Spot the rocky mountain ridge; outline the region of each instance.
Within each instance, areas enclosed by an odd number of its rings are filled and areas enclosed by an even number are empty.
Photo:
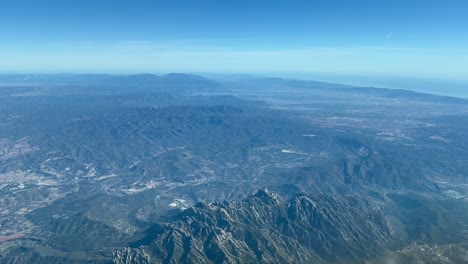
[[[355,197],[324,194],[316,195],[298,195],[287,201],[276,194],[260,189],[257,193],[239,202],[200,203],[182,212],[170,223],[156,234],[153,241],[148,244],[115,252],[114,259],[115,263],[349,263],[371,258],[386,246],[391,238],[393,232],[384,212],[374,203],[368,200]]]

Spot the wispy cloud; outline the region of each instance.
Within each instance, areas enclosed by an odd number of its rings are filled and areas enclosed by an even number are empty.
[[[220,43],[214,40],[205,42],[197,40],[171,41],[137,39],[129,40],[98,42],[74,42],[52,43],[25,47],[11,44],[0,43],[0,69],[40,69],[54,71],[76,71],[80,69],[84,71],[96,71],[165,72],[169,71],[190,72],[198,71],[225,72],[270,72],[291,71],[358,73],[399,73],[425,75],[467,76],[467,60],[457,52],[442,53],[446,56],[440,56],[441,51],[437,49],[386,44],[370,46],[309,46],[301,47],[272,45],[268,47],[257,45],[231,45],[227,43]],[[439,67],[442,65],[449,65],[452,67]]]
[[[246,48],[236,47],[232,47],[228,44],[223,45],[213,40],[192,40],[188,39],[183,41],[166,41],[144,40],[124,40],[112,43],[108,43],[106,50],[112,50],[115,48],[122,51],[130,52],[143,53],[147,55],[170,56],[189,56],[193,55],[200,56],[236,56],[255,57],[293,55],[318,56],[337,56],[351,54],[367,53],[408,52],[428,52],[432,51],[423,47],[409,47],[382,45],[372,46],[313,46],[300,48],[284,47],[265,48],[253,47]],[[390,39],[394,33],[388,33],[384,39]]]

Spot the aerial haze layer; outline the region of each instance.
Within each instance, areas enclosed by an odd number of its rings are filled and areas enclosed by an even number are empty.
[[[0,47],[0,71],[7,73],[56,73],[60,72],[97,73],[138,73],[203,72],[283,74],[287,77],[298,72],[305,76],[336,75],[335,80],[328,78],[320,81],[341,82],[339,76],[367,76],[367,80],[374,76],[390,78],[399,77],[468,81],[468,23],[466,17],[468,5],[464,0],[451,0],[447,2],[422,0],[383,2],[360,0],[351,2],[335,0],[329,1],[236,1],[222,2],[209,0],[201,1],[107,1],[36,1],[20,0],[0,2],[0,29],[2,36]],[[380,84],[374,80],[374,86]]]

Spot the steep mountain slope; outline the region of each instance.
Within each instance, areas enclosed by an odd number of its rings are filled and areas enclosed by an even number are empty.
[[[115,263],[330,263],[344,263],[370,258],[386,245],[392,235],[392,231],[384,213],[372,202],[354,197],[326,195],[327,194],[313,196],[299,195],[286,202],[275,194],[262,190],[240,202],[226,202],[209,204],[201,203],[180,213],[176,219],[157,233],[152,243],[133,249],[127,248],[114,254]]]

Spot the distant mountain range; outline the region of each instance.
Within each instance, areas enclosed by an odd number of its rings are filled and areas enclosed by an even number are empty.
[[[137,89],[146,89],[150,88],[162,91],[175,92],[194,90],[199,92],[204,91],[212,91],[220,88],[222,85],[216,81],[203,77],[195,75],[176,73],[172,73],[166,75],[160,76],[149,74],[121,75],[97,74],[40,74],[0,75],[0,84],[9,85],[51,85],[56,86],[60,85],[65,86],[90,86],[113,87],[121,87]]]
[[[90,86],[131,88],[143,91],[150,91],[155,89],[160,92],[180,93],[187,92],[226,92],[226,90],[239,89],[248,89],[271,90],[288,88],[301,89],[308,89],[333,91],[343,93],[354,93],[379,96],[387,98],[402,99],[429,100],[441,102],[462,103],[467,103],[468,99],[463,99],[446,96],[429,94],[407,90],[369,87],[361,87],[339,84],[273,77],[260,77],[252,75],[232,75],[231,78],[223,78],[216,80],[196,75],[180,73],[172,73],[160,76],[152,74],[119,75],[103,74],[72,74],[65,73],[61,74],[0,74],[0,85],[27,85],[76,86]]]

